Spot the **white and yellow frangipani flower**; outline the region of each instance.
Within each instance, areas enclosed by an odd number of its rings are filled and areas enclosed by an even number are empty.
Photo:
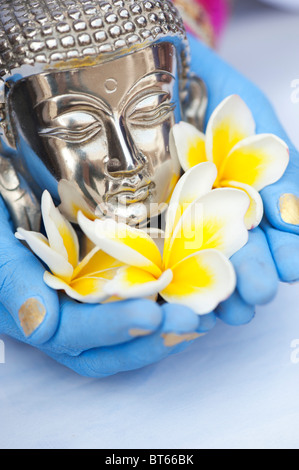
[[[72,226],[61,214],[59,210],[55,206],[49,193],[46,190],[43,194],[41,204],[41,210],[47,238],[39,233],[28,231],[21,228],[17,229],[16,237],[21,240],[25,240],[34,253],[48,266],[51,272],[46,271],[44,274],[44,280],[47,285],[56,290],[64,290],[71,297],[79,301],[87,303],[95,303],[104,301],[109,297],[104,289],[105,284],[113,278],[118,269],[122,264],[117,260],[103,252],[97,247],[91,250],[80,263],[79,260],[79,248],[78,237]]]
[[[289,163],[289,149],[285,142],[273,134],[256,134],[256,125],[251,112],[242,99],[237,95],[232,95],[225,99],[214,111],[208,123],[205,135],[190,124],[183,122],[175,125],[172,132],[176,151],[182,167],[185,171],[202,162],[211,161],[217,166],[218,174],[214,184],[214,188],[230,187],[240,189],[247,193],[251,203],[246,215],[246,227],[251,229],[259,225],[263,216],[263,203],[259,193],[263,188],[276,182],[282,177]]]
[[[95,213],[90,208],[82,195],[76,182],[71,182],[63,179],[58,182],[58,192],[61,202],[58,208],[61,214],[69,221],[73,223],[77,223],[77,215],[80,210],[86,217],[94,221],[97,217]]]
[[[90,220],[79,212],[78,219],[80,227],[91,241],[109,255],[116,258],[125,265],[119,269],[114,279],[105,285],[105,289],[109,295],[123,298],[142,297],[154,295],[158,293],[167,301],[188,306],[201,315],[209,313],[221,302],[232,294],[236,285],[236,276],[229,257],[245,245],[248,239],[248,232],[245,226],[244,219],[250,201],[244,192],[234,189],[224,189],[211,190],[217,174],[216,166],[211,163],[203,163],[189,170],[180,180],[175,189],[171,199],[166,221],[166,228],[163,255],[148,233],[114,221]]]

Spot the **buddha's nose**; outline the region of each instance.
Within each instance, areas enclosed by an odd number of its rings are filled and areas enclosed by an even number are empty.
[[[136,147],[133,140],[124,123],[123,118],[118,121],[111,122],[108,130],[107,128],[108,154],[107,172],[114,178],[125,177],[129,177],[137,173],[142,170],[146,163],[145,158],[140,153]]]
[[[107,165],[107,169],[109,173],[113,175],[114,173],[118,173],[121,172],[122,168],[122,166],[121,161],[117,158],[110,158],[109,161]]]

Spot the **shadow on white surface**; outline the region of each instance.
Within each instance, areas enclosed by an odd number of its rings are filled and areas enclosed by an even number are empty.
[[[0,412],[1,420],[0,441],[3,448],[25,447],[30,448],[194,448],[299,447],[298,427],[299,417],[298,397],[299,379],[299,364],[292,363],[291,357],[296,351],[290,347],[293,340],[299,338],[299,286],[283,285],[275,302],[265,307],[258,308],[255,320],[247,326],[236,328],[229,327],[220,322],[209,335],[197,341],[185,352],[142,370],[121,374],[101,380],[82,378],[30,347],[5,338],[7,364],[1,365]]]

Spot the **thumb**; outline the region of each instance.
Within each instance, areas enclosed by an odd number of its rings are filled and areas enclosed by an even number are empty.
[[[8,312],[11,314],[23,337],[29,339],[31,343],[37,345],[42,344],[50,339],[56,331],[59,320],[59,302],[57,293],[49,288],[43,281],[44,268],[34,255],[16,239],[9,223],[9,217],[8,212],[2,199],[0,197],[0,301]]]

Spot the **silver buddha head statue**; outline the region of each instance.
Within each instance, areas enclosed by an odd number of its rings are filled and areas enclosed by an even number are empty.
[[[13,162],[37,196],[46,188],[57,201],[61,200],[65,215],[74,222],[77,208],[94,215],[120,218],[131,224],[142,223],[169,199],[180,174],[180,168],[175,152],[171,152],[171,129],[175,123],[184,120],[200,125],[204,112],[206,101],[202,81],[190,75],[188,43],[182,19],[170,0],[153,0],[145,1],[123,0],[0,0],[0,73],[1,79],[0,108],[2,152],[13,155]]]

